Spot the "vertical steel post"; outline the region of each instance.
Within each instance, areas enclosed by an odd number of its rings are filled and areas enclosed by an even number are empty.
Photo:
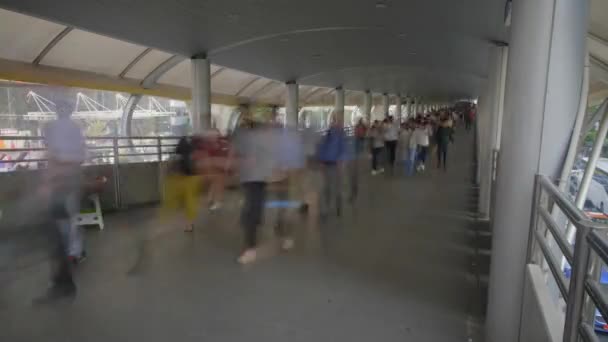
[[[571,270],[571,278],[568,293],[563,342],[578,342],[578,332],[581,321],[585,295],[585,281],[588,271],[590,249],[587,237],[591,229],[582,226],[576,228],[576,241],[573,264]]]
[[[119,162],[119,153],[118,138],[114,136],[112,140],[113,148],[113,173],[114,181],[115,203],[117,209],[122,208],[121,197],[120,181]]]

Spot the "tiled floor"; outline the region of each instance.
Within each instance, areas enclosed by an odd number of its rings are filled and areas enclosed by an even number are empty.
[[[47,267],[38,246],[13,251],[19,258],[16,265],[0,268],[0,341],[114,341],[350,341],[479,341],[480,295],[472,261],[474,257],[471,210],[474,199],[471,187],[472,137],[461,134],[450,152],[450,170],[446,173],[434,169],[413,178],[376,176],[364,176],[360,199],[354,206],[347,206],[342,218],[333,218],[323,225],[308,225],[294,219],[297,240],[295,250],[287,254],[278,253],[272,234],[270,209],[263,237],[263,256],[257,263],[243,268],[235,262],[241,241],[238,219],[239,200],[233,195],[225,209],[214,213],[205,212],[194,234],[187,234],[167,223],[160,223],[154,208],[138,209],[107,216],[106,231],[88,230],[87,235],[90,257],[77,271],[79,293],[74,302],[34,308],[30,300],[43,291],[47,283]]]

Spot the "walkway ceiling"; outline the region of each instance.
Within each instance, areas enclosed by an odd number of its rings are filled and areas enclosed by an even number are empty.
[[[303,85],[301,100],[308,103],[326,102],[332,96],[330,88],[341,86],[352,91],[370,90],[374,92],[442,98],[471,97],[477,96],[487,74],[489,49],[495,41],[508,41],[508,33],[504,23],[505,0],[334,0],[330,1],[240,0],[213,1],[209,0],[54,0],[51,6],[47,0],[0,0],[0,27],[0,77],[21,78],[3,69],[3,65],[23,64],[18,70],[28,70],[31,65],[52,75],[69,69],[75,77],[91,75],[125,82],[139,86],[144,93],[162,89],[178,97],[188,97],[190,82],[188,57],[200,54],[207,54],[214,64],[212,86],[214,94],[230,95],[238,101],[258,101],[281,104],[286,96],[282,82],[296,80]],[[606,49],[605,40],[608,35],[605,17],[606,0],[592,0],[591,32],[600,45],[596,50]],[[360,94],[348,96],[360,101]]]

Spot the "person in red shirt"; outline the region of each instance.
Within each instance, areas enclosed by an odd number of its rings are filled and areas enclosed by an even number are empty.
[[[210,183],[209,200],[209,210],[215,210],[220,209],[222,205],[224,194],[226,174],[226,164],[229,149],[227,140],[222,137],[219,131],[215,130],[208,135],[204,137],[203,146],[203,150],[209,161],[209,168],[207,176]]]

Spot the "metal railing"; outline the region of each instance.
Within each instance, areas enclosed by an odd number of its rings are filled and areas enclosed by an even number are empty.
[[[599,341],[594,331],[594,327],[596,307],[604,318],[608,318],[608,297],[601,291],[599,283],[601,264],[608,264],[608,242],[606,236],[608,225],[591,220],[568,199],[567,195],[562,192],[546,176],[538,175],[535,182],[535,191],[531,221],[530,235],[528,253],[528,263],[532,263],[545,266],[549,269],[566,304],[566,314],[563,338],[563,342],[578,342],[580,337],[583,341],[594,342]],[[551,208],[560,210],[566,217],[570,224],[576,226],[576,235],[574,246],[566,239],[565,226],[560,227],[551,212]],[[562,270],[562,264],[554,254],[550,241],[551,236],[567,262],[571,267],[569,280]]]
[[[179,137],[151,137],[139,136],[137,137],[87,137],[86,142],[88,153],[85,165],[111,165],[114,194],[114,200],[116,208],[122,208],[120,165],[130,163],[157,163],[160,171],[162,162],[168,160],[175,150]],[[2,136],[0,138],[4,143],[4,147],[0,149],[0,171],[8,172],[26,170],[34,170],[46,168],[47,161],[45,153],[46,149],[43,144],[43,137],[15,136]],[[6,147],[7,144],[21,147]]]
[[[88,153],[85,165],[97,165],[136,162],[151,162],[165,160],[173,153],[179,137],[151,137],[140,136],[136,137],[87,137],[86,142]],[[13,171],[6,167],[12,165],[22,167],[14,169],[30,169],[45,168],[47,160],[45,154],[46,149],[43,143],[43,137],[19,136],[0,136],[5,147],[0,148],[0,165],[4,167],[5,171]],[[17,145],[20,147],[6,147],[6,145]]]

